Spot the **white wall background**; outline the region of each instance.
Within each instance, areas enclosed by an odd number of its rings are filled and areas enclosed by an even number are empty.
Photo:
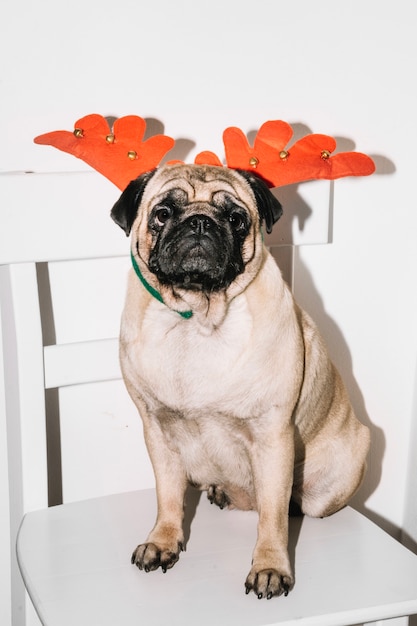
[[[282,119],[311,131],[337,136],[341,149],[355,148],[374,156],[378,173],[370,178],[336,181],[330,244],[297,248],[294,270],[296,296],[318,323],[345,378],[359,417],[372,426],[373,440],[369,474],[355,504],[398,537],[402,530],[411,547],[417,546],[416,469],[417,285],[417,208],[415,199],[417,90],[416,71],[417,50],[413,4],[406,0],[351,0],[347,2],[299,0],[186,0],[145,2],[141,0],[73,0],[65,3],[58,0],[6,0],[2,8],[0,51],[1,171],[61,171],[87,169],[79,160],[50,148],[33,145],[35,135],[55,129],[72,129],[75,119],[94,112],[109,116],[136,114],[155,120],[153,127],[183,141],[181,156],[192,162],[195,153],[207,148],[223,156],[222,129],[233,124],[249,132],[268,119]],[[7,594],[0,592],[0,622],[7,623],[9,612]],[[8,590],[7,565],[0,565],[0,589]],[[7,228],[0,208],[0,228]]]

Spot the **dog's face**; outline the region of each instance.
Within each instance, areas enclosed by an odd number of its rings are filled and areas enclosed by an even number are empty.
[[[269,233],[282,212],[281,205],[262,181],[248,174],[221,167],[190,165],[165,166],[146,174],[131,182],[111,211],[112,218],[125,230],[126,234],[132,233],[132,251],[136,255],[143,271],[153,284],[174,290],[198,291],[210,294],[227,289],[254,259],[260,254],[261,242],[260,227],[263,220]]]

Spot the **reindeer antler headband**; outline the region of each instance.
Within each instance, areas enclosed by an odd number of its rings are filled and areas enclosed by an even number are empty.
[[[229,127],[223,132],[227,168],[248,170],[262,178],[271,188],[314,179],[336,179],[341,177],[371,175],[375,170],[375,164],[369,156],[356,152],[343,152],[330,156],[336,147],[335,139],[327,135],[309,134],[287,147],[293,133],[291,126],[282,120],[266,121],[258,131],[252,147],[248,142],[243,132],[239,128]],[[75,123],[74,131],[55,131],[38,136],[33,140],[38,144],[50,145],[78,157],[106,177],[122,190],[137,176],[158,166],[163,158],[175,144],[174,139],[164,135],[155,135],[143,141],[146,123],[141,117],[131,115],[117,119],[111,129],[103,115],[91,114],[82,118]],[[195,159],[196,164],[222,166],[222,162],[214,153],[206,151],[198,154]]]

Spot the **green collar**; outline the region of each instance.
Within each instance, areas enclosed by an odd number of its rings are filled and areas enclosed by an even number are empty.
[[[142,274],[134,256],[131,251],[131,259],[134,271],[140,280],[142,284],[149,293],[160,302],[164,304],[162,297],[159,292],[150,285],[146,280]],[[185,312],[175,311],[184,318],[187,319],[191,318],[193,314],[192,311],[183,311]]]

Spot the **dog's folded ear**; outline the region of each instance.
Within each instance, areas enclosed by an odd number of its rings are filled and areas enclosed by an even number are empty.
[[[129,235],[134,221],[136,217],[138,209],[140,203],[146,186],[156,171],[156,169],[141,175],[137,178],[130,182],[118,200],[114,205],[111,211],[111,217],[125,232],[127,237]]]
[[[273,226],[279,219],[283,213],[282,205],[272,193],[264,181],[260,178],[244,170],[237,170],[248,182],[254,194],[261,221],[265,221],[266,232],[271,234]]]

